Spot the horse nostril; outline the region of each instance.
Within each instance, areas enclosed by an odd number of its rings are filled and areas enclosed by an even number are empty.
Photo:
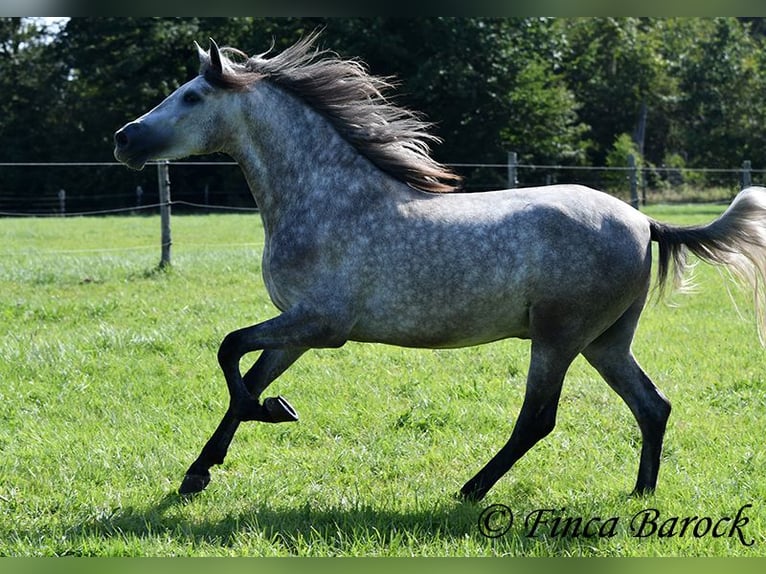
[[[121,131],[116,132],[114,138],[115,143],[118,147],[123,148],[127,146],[129,142],[129,139],[127,135],[124,130],[119,130]]]

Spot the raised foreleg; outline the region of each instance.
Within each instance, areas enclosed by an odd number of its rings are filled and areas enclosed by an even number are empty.
[[[203,490],[210,481],[210,467],[222,464],[241,421],[235,414],[230,405],[215,431],[203,448],[199,456],[190,467],[179,490],[180,494],[191,494]],[[265,350],[243,379],[247,390],[257,404],[263,390],[304,353],[304,349],[295,348],[283,350]],[[262,408],[258,410],[262,420],[270,422],[283,422],[297,419],[297,415],[282,397],[266,399]],[[282,406],[282,409],[275,409],[273,405]]]
[[[219,349],[218,360],[225,377],[230,396],[229,406],[217,428],[187,472],[179,490],[179,494],[191,494],[203,490],[210,481],[210,467],[223,462],[240,422],[250,420],[269,422],[297,421],[297,415],[290,405],[281,397],[267,398],[261,403],[260,394],[310,347],[338,347],[346,341],[326,320],[297,308],[263,323],[233,332],[225,337]],[[240,359],[248,352],[263,350],[257,361],[243,377],[239,368]]]

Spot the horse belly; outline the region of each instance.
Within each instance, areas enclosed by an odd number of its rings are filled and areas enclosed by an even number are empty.
[[[355,325],[350,337],[353,341],[382,343],[405,347],[422,348],[457,348],[478,345],[512,337],[521,338],[528,338],[528,312],[522,311],[515,314],[501,313],[496,312],[491,314],[491,318],[479,314],[468,317],[447,313],[443,317],[435,318],[430,315],[410,312],[406,317],[400,317],[396,324],[383,320],[364,320]]]
[[[409,347],[442,348],[455,348],[475,345],[512,337],[524,337],[528,336],[529,320],[528,306],[524,292],[506,272],[502,278],[490,271],[476,276],[448,277],[437,273],[427,281],[419,281],[417,275],[396,279],[395,275],[389,276],[390,282],[381,282],[372,292],[351,333],[351,338],[358,341],[379,342]]]

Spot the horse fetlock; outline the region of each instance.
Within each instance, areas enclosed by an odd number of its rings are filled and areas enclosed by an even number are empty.
[[[248,397],[242,397],[236,400],[233,399],[230,405],[230,410],[234,416],[239,421],[263,421],[266,417],[264,406],[256,399]]]

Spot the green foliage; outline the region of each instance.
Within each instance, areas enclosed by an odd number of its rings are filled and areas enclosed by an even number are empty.
[[[508,97],[511,113],[506,126],[501,132],[504,149],[516,150],[522,163],[580,165],[585,163],[587,142],[583,139],[588,126],[579,122],[577,111],[579,106],[574,95],[566,86],[561,76],[555,75],[548,64],[537,59],[530,59],[516,77],[515,85]]]
[[[201,496],[185,501],[174,494],[182,475],[216,425],[228,402],[216,360],[217,346],[226,332],[274,316],[260,277],[259,259],[263,241],[257,215],[174,217],[174,268],[155,273],[159,252],[159,222],[156,217],[35,219],[5,219],[0,229],[0,546],[2,556],[761,556],[766,539],[763,415],[766,404],[766,372],[746,294],[731,294],[745,317],[739,317],[725,289],[729,280],[708,267],[697,267],[697,294],[673,297],[674,306],[648,305],[633,350],[647,371],[673,403],[658,492],[652,497],[630,498],[639,456],[639,432],[629,410],[583,360],[575,361],[566,378],[556,430],[523,458],[480,505],[460,504],[451,495],[506,441],[522,401],[529,348],[525,341],[507,341],[464,350],[431,351],[349,343],[341,349],[309,352],[266,392],[286,395],[302,416],[298,424],[242,424],[224,466],[213,468],[213,482]],[[665,516],[730,516],[747,503],[753,504],[744,532],[756,541],[746,548],[734,537],[632,537],[627,520],[642,509],[655,507]],[[623,521],[614,538],[524,536],[524,516],[538,508],[559,509],[568,516],[618,517]],[[477,525],[482,509],[499,502],[512,508],[517,520],[508,534],[495,539],[483,538]],[[688,225],[712,220],[723,206],[655,207],[651,216]]]
[[[680,154],[674,153],[668,153],[661,164],[662,169],[659,173],[654,187],[666,192],[673,191],[678,194],[682,194],[686,190],[693,188],[701,189],[705,187],[705,174],[697,172],[690,171],[686,169],[686,162]]]
[[[652,24],[639,18],[589,18],[564,21],[569,42],[563,69],[570,88],[582,104],[579,117],[591,128],[591,138],[597,143],[591,159],[595,165],[603,165],[610,145],[619,134],[633,132],[643,103],[653,108],[654,103],[666,96],[661,61],[655,56]]]
[[[70,19],[58,34],[36,19],[0,18],[0,89],[5,96],[0,103],[0,139],[6,143],[1,161],[111,161],[113,130],[159,102],[170,91],[196,73],[198,63],[192,42],[206,44],[208,36],[252,54],[284,48],[314,29],[323,28],[322,45],[344,56],[365,60],[372,73],[397,78],[396,101],[424,114],[443,143],[434,149],[436,158],[450,164],[503,164],[508,151],[515,151],[523,163],[603,166],[618,136],[630,133],[648,164],[659,165],[670,155],[678,155],[689,168],[735,168],[748,158],[756,170],[766,164],[766,54],[762,18],[651,18],[617,17],[583,18],[390,17],[342,18],[137,18],[85,17]],[[103,172],[86,179],[73,175],[55,178],[46,169],[31,174],[8,170],[0,174],[0,193],[20,195],[25,188],[53,198],[61,187],[90,197],[94,208],[104,201],[102,189],[111,189],[114,195],[132,193],[137,183],[129,177],[116,181]],[[461,167],[469,190],[505,184],[505,172]],[[212,183],[213,178],[195,170],[173,184],[182,192]],[[725,185],[723,178],[708,174],[703,185]]]
[[[606,157],[606,166],[614,171],[608,171],[604,177],[606,188],[613,192],[624,192],[629,189],[629,172],[624,170],[629,164],[629,156],[633,156],[633,160],[635,167],[640,169],[644,167],[644,162],[637,145],[629,134],[624,133],[618,136]]]
[[[67,69],[62,61],[48,58],[51,40],[50,30],[38,21],[18,18],[0,18],[0,92],[3,96],[0,100],[0,135],[5,143],[0,160],[4,162],[38,160],[43,161],[50,158],[50,140],[55,140],[64,133],[57,129],[59,103],[63,97]],[[9,141],[8,135],[15,136]]]

